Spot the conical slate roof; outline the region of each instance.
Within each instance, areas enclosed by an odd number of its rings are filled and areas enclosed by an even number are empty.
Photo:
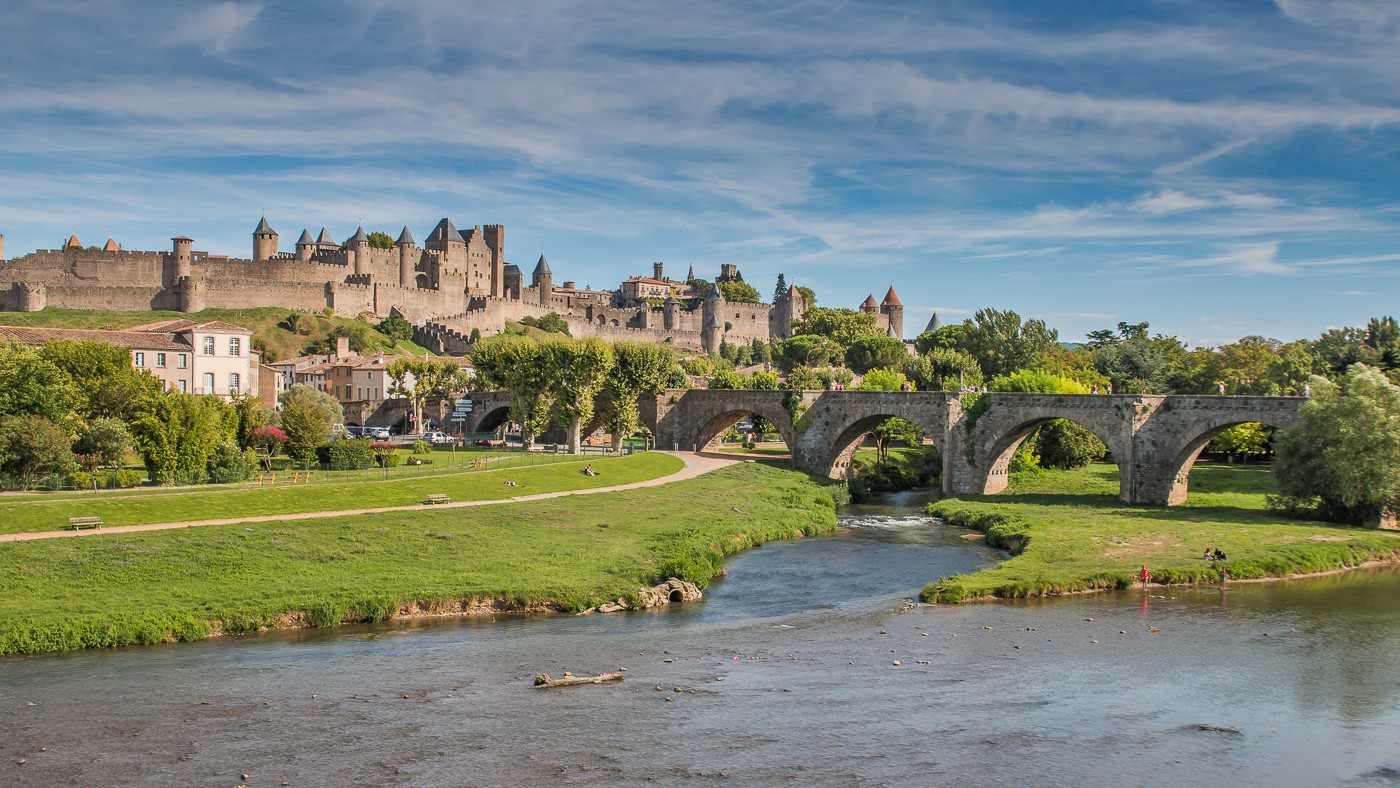
[[[707,329],[712,328],[721,328],[721,325],[718,320],[716,315],[712,313],[706,320],[703,327]]]
[[[265,217],[262,217],[257,227],[254,231],[254,235],[265,234],[278,235],[269,225]]]
[[[902,305],[892,285],[888,290],[883,301],[883,305],[897,305],[902,306]]]
[[[307,229],[303,229],[302,233],[296,243],[297,246],[310,245],[314,245],[315,242]]]
[[[679,302],[673,294],[667,297],[663,303],[664,306],[669,306],[678,304]]]
[[[935,331],[941,328],[942,324],[936,312],[934,312],[931,317],[925,329],[925,333]]]
[[[867,299],[864,300],[861,305],[862,308],[877,308],[878,304],[873,297],[873,294],[867,296]]]
[[[339,247],[340,244],[333,239],[328,232],[327,228],[323,227],[316,241],[317,245],[324,245],[336,247]]]
[[[462,242],[462,237],[449,218],[444,217],[436,226],[428,238],[429,241],[441,241]]]
[[[357,228],[357,232],[350,240],[353,242],[361,242],[368,243],[368,238],[362,226]]]
[[[899,338],[892,324],[887,329],[887,337],[892,338]]]
[[[718,283],[717,282],[712,287],[705,300],[721,303],[725,301]]]
[[[548,275],[552,276],[552,272],[544,255],[542,253],[535,268],[534,267],[533,275]]]
[[[412,246],[415,242],[407,227],[404,226],[400,235],[394,244],[397,246]]]
[[[692,264],[688,269],[687,276],[685,282],[692,282],[695,278]]]

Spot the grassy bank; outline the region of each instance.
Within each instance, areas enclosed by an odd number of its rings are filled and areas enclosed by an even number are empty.
[[[768,541],[833,530],[836,516],[825,485],[806,474],[760,463],[743,463],[692,480],[633,491],[480,508],[409,512],[300,521],[0,544],[0,653],[27,653],[202,638],[274,627],[327,626],[343,622],[376,621],[419,612],[460,613],[476,608],[581,610],[676,575],[703,586],[721,570],[724,555]]]
[[[57,530],[67,525],[69,517],[100,516],[107,527],[113,526],[422,504],[428,494],[445,493],[454,501],[496,500],[530,494],[619,485],[656,478],[680,471],[684,462],[669,454],[643,453],[623,458],[578,458],[574,461],[496,470],[470,470],[463,464],[454,472],[385,480],[373,473],[349,481],[331,481],[325,476],[310,484],[261,487],[242,485],[206,489],[197,487],[183,488],[163,494],[125,495],[117,494],[76,496],[70,492],[59,500],[0,500],[0,534]],[[592,464],[599,474],[590,478],[580,472],[584,463]],[[517,487],[505,486],[505,480],[516,481]]]
[[[161,311],[85,310],[49,307],[34,313],[7,312],[0,319],[0,324],[23,326],[83,329],[117,330],[161,320],[223,321],[251,329],[257,342],[261,342],[273,359],[285,359],[301,355],[311,345],[323,341],[338,327],[356,328],[369,326],[366,322],[343,316],[327,317],[321,314],[307,314],[302,316],[296,331],[292,331],[285,318],[295,310],[272,307],[237,309],[208,309],[194,313]],[[365,351],[372,354],[375,350],[418,356],[426,355],[427,350],[409,341],[395,342],[381,333],[372,331],[366,335],[373,346]]]
[[[1219,564],[1201,559],[1205,548],[1220,549],[1229,556],[1225,566],[1234,579],[1276,577],[1354,567],[1370,560],[1400,559],[1400,533],[1353,529],[1318,522],[1291,520],[1265,509],[1264,498],[1274,490],[1267,467],[1201,465],[1192,471],[1189,502],[1177,507],[1127,505],[1117,501],[1118,477],[1115,466],[1099,464],[1082,469],[1013,476],[1009,491],[996,496],[951,498],[930,505],[929,512],[952,522],[985,532],[988,543],[1012,552],[1013,558],[973,575],[946,577],[924,588],[924,601],[961,601],[992,596],[1009,598],[1132,587],[1145,563],[1155,583],[1218,583]]]

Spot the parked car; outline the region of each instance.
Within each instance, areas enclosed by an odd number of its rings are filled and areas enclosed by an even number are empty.
[[[378,440],[387,440],[390,436],[390,432],[387,428],[366,426],[360,429],[360,435],[366,438],[370,438]]]
[[[428,433],[423,436],[426,441],[434,445],[446,445],[453,442],[453,438],[445,433],[438,431]]]

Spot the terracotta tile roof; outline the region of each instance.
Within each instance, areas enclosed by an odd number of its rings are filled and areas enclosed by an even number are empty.
[[[191,351],[193,347],[180,337],[171,334],[131,331],[118,331],[0,326],[0,337],[26,344],[42,344],[53,340],[94,341],[124,348]]]
[[[111,252],[116,251],[120,251],[120,247],[110,236],[104,247],[103,251]]]
[[[251,329],[220,321],[211,321],[201,322],[182,319],[171,319],[139,325],[125,330],[130,331],[162,333],[182,332],[192,329],[200,329],[214,331],[224,331],[247,332],[251,333]]]
[[[892,285],[888,290],[882,303],[885,305],[902,305]]]

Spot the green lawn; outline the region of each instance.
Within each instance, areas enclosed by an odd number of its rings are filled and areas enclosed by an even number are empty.
[[[1228,555],[1226,567],[1234,579],[1282,576],[1355,566],[1368,560],[1400,559],[1400,533],[1348,528],[1318,522],[1293,520],[1265,508],[1265,496],[1274,491],[1267,466],[1200,465],[1191,472],[1189,502],[1177,507],[1130,505],[1117,501],[1118,475],[1115,465],[1098,464],[1074,471],[1050,471],[1014,476],[1007,492],[994,496],[951,498],[930,505],[929,512],[987,533],[987,541],[1017,555],[977,574],[942,578],[924,589],[925,601],[958,601],[989,596],[1017,597],[1132,586],[1143,563],[1156,583],[1218,582],[1219,564],[1202,560],[1204,549],[1220,549]]]
[[[66,526],[68,517],[97,516],[108,526],[421,504],[429,493],[447,493],[454,501],[499,499],[538,493],[616,485],[661,477],[682,469],[683,461],[669,454],[643,453],[621,458],[571,458],[566,462],[553,462],[557,457],[534,457],[517,451],[499,459],[504,463],[552,461],[545,465],[473,470],[461,463],[451,472],[402,478],[399,469],[390,469],[390,479],[384,482],[382,472],[356,472],[356,479],[347,481],[317,472],[311,484],[258,487],[245,484],[207,488],[195,487],[167,489],[166,493],[62,495],[60,501],[31,497],[20,500],[0,499],[0,534],[55,530]],[[594,478],[582,475],[583,463],[591,463],[600,474]],[[517,482],[517,488],[504,485],[506,479]],[[283,480],[290,474],[278,473]]]
[[[756,455],[765,455],[777,457],[790,457],[790,449],[781,443],[777,444],[768,444],[757,444],[753,449],[747,449],[739,444],[725,444],[719,448],[719,452]]]
[[[347,621],[379,621],[414,610],[459,611],[476,604],[531,605],[577,611],[676,575],[703,585],[721,570],[723,555],[772,540],[832,530],[836,522],[825,480],[765,463],[742,463],[688,481],[638,490],[478,508],[444,509],[357,516],[0,544],[0,654],[203,638],[218,632],[240,632],[275,626],[325,626]],[[602,480],[615,483],[627,468],[643,468],[669,456],[646,455],[610,462]]]

